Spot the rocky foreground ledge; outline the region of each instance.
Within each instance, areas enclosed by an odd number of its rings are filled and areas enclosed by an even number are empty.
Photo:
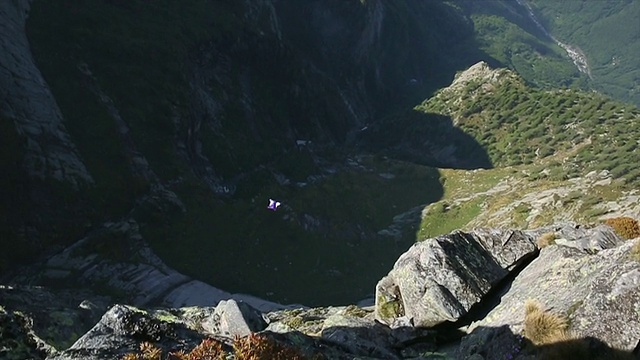
[[[138,305],[112,304],[110,298],[83,291],[51,289],[24,285],[0,287],[0,358],[65,360],[88,359],[193,359],[197,358],[248,359],[509,359],[563,358],[636,359],[640,334],[640,239],[624,240],[607,225],[585,228],[570,223],[527,231],[488,229],[452,233],[417,243],[401,256],[387,276],[380,280],[376,288],[376,304],[369,307],[356,306],[312,308],[297,306],[270,308],[254,299],[232,297],[217,301],[215,306],[146,307],[142,297],[136,298]],[[63,254],[84,254],[76,248],[49,260],[49,266],[68,266],[74,261],[58,261]],[[108,265],[99,262],[103,273]]]

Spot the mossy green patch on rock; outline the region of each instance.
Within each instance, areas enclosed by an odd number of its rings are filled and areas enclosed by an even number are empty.
[[[45,349],[39,346],[39,339],[34,336],[32,329],[33,320],[21,312],[17,311],[8,312],[0,308],[0,358],[8,360],[39,359],[44,359],[47,355]]]
[[[347,315],[362,318],[370,314],[371,312],[364,309],[355,305],[349,305],[344,309],[344,313]]]
[[[150,315],[156,319],[164,322],[168,322],[173,323],[180,322],[180,318],[174,314],[169,311],[163,309],[159,309],[151,312]]]
[[[381,318],[391,320],[404,315],[403,307],[400,299],[387,299],[384,295],[379,295],[378,300],[376,305],[377,311]]]
[[[282,323],[294,329],[298,329],[303,325],[304,321],[302,317],[298,315],[283,319]]]

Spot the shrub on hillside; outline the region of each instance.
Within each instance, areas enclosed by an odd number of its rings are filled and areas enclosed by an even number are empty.
[[[233,346],[233,352],[226,351],[224,343],[211,339],[205,339],[197,346],[189,352],[181,351],[175,352],[171,352],[163,358],[161,349],[155,345],[148,342],[144,342],[140,344],[140,353],[136,354],[126,354],[121,360],[225,360],[233,353],[233,358],[237,360],[302,360],[306,359],[297,349],[285,346],[273,339],[263,335],[256,334],[252,334],[243,338],[238,337],[234,339]],[[313,360],[321,360],[322,356],[315,356]]]
[[[225,360],[227,352],[224,351],[223,344],[212,339],[204,339],[201,343],[189,352],[182,351],[176,352],[171,352],[165,357],[162,356],[162,350],[157,346],[148,342],[144,342],[140,344],[140,353],[136,354],[126,354],[121,360],[160,360],[164,359],[179,360]]]
[[[628,217],[618,217],[616,218],[612,218],[605,220],[605,224],[613,228],[616,233],[624,239],[630,239],[640,237],[640,227],[638,223],[635,219]]]
[[[246,337],[235,339],[233,346],[235,355],[235,359],[240,360],[297,360],[302,360],[306,358],[294,348],[285,346],[270,338],[263,335],[256,334],[252,334]]]

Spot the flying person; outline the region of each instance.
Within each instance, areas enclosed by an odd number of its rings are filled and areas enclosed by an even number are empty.
[[[281,203],[275,200],[271,199],[269,199],[269,204],[267,208],[273,211],[276,211],[277,209],[281,204]]]

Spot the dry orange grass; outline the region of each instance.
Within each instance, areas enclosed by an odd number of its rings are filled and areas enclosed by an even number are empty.
[[[264,335],[256,334],[252,334],[242,338],[235,338],[233,344],[233,358],[237,360],[302,360],[307,359],[298,350],[281,344],[275,340]],[[204,339],[201,343],[189,352],[182,351],[174,352],[169,352],[165,358],[162,357],[162,350],[155,345],[144,341],[140,346],[140,353],[134,354],[126,354],[121,360],[227,360],[232,352],[227,352],[221,342],[211,339]],[[319,360],[323,359],[322,355],[317,355],[311,360]]]
[[[632,360],[636,357],[630,352],[612,348],[604,342],[598,339],[590,337],[586,338],[575,338],[568,331],[569,326],[568,321],[565,317],[543,310],[541,304],[534,300],[528,300],[525,304],[524,336],[536,346],[537,359],[547,360]]]
[[[549,232],[543,234],[538,238],[536,243],[539,249],[540,248],[541,249],[551,245],[555,244],[555,240],[557,239],[556,234],[553,232]]]
[[[605,220],[605,224],[611,226],[618,235],[625,239],[632,239],[640,236],[640,226],[638,223],[638,221],[630,217],[618,217],[616,218],[612,218]]]
[[[568,340],[570,339],[568,332],[568,321],[563,317],[543,310],[541,306],[537,301],[531,300],[527,300],[525,304],[524,336],[530,340],[533,344],[538,345],[548,344]]]

